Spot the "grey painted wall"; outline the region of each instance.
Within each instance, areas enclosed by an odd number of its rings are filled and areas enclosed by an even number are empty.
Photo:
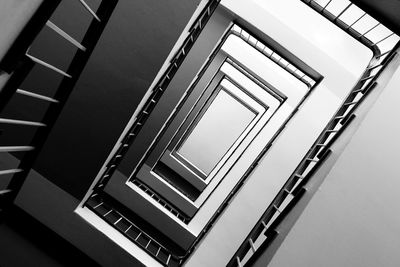
[[[87,190],[134,110],[152,81],[194,11],[199,0],[186,1],[170,0],[166,1],[148,0],[137,1],[120,0],[95,50],[54,128],[34,168],[57,185],[76,197],[81,198]],[[62,69],[66,69],[69,61],[74,54],[74,48],[46,27],[40,34],[31,49],[30,53],[47,61]],[[82,8],[78,1],[63,1],[51,20],[80,41],[90,21],[88,13]],[[51,96],[60,81],[59,77],[41,67],[36,67],[21,88]],[[5,113],[14,118],[39,120],[44,112],[45,104],[18,95],[7,108]],[[22,134],[14,128],[7,128],[0,142],[4,144],[26,144],[30,139],[31,133],[27,132]],[[94,8],[99,1],[89,1]]]
[[[400,214],[397,207],[400,202],[398,191],[400,184],[399,166],[398,161],[400,126],[396,117],[400,110],[398,103],[400,96],[399,88],[400,84],[400,69],[398,69],[365,118],[326,179],[272,260],[270,266],[294,266],[305,267],[314,266],[372,267],[377,266],[394,267],[400,265],[400,255],[398,251],[400,244]]]
[[[6,267],[28,266],[33,263],[38,266],[48,267],[63,266],[63,265],[47,255],[44,251],[37,247],[13,229],[4,224],[0,224],[0,233],[1,237],[0,242],[0,247],[2,248],[0,254],[1,258],[0,262],[1,266]],[[22,250],[25,254],[21,258],[19,254]]]
[[[73,266],[99,266],[93,260],[89,259],[86,255],[58,236],[21,211],[17,210],[8,217],[7,223],[0,224],[0,245],[1,249],[0,254],[0,265],[3,267],[18,267],[33,266],[50,267]]]
[[[80,216],[74,212],[80,201],[55,185],[35,171],[32,170],[22,188],[14,204],[20,208],[61,237],[102,266],[143,266],[142,264],[110,239],[111,238],[92,226]],[[66,266],[78,266],[72,264]],[[81,266],[92,266],[83,264]]]

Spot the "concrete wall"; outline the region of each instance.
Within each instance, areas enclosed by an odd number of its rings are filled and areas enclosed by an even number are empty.
[[[91,226],[74,211],[77,206],[79,201],[55,185],[35,171],[31,171],[28,178],[20,192],[15,202],[16,205],[50,229],[52,231],[58,234],[68,242],[97,262],[99,264],[103,266],[144,266],[138,261],[131,254],[123,250],[106,235]]]
[[[83,253],[64,240],[19,209],[14,210],[10,213],[5,222],[0,223],[0,265],[3,267],[18,267],[33,266],[50,267],[73,266],[98,266],[94,261],[90,259]]]
[[[107,236],[91,226],[78,215],[73,212],[94,178],[121,132],[183,30],[200,0],[186,1],[138,1],[120,0],[115,11],[79,81],[56,124],[35,166],[45,177],[32,170],[16,201],[16,205],[87,254],[105,266],[141,266],[131,255],[112,242]],[[7,266],[30,266],[26,262],[31,254],[31,264],[43,266],[58,266],[53,259],[41,259],[42,249],[28,248],[23,241],[19,242],[14,232],[0,228],[2,240],[0,255],[0,265]],[[31,48],[30,53],[64,70],[74,53],[74,48],[57,36],[49,28],[44,28]],[[51,20],[78,40],[82,38],[91,18],[77,1],[63,1]],[[6,1],[0,1],[1,24],[0,29],[2,46],[8,25],[12,29],[17,30],[16,18],[26,18],[27,13],[34,11],[33,4],[40,1]],[[7,116],[18,119],[39,120],[43,114],[45,107],[43,103],[17,95],[7,107],[2,117]],[[45,95],[52,96],[60,80],[56,75],[40,67],[35,68],[20,88]],[[26,144],[30,139],[32,132],[22,131],[13,127],[1,127],[5,130],[0,140],[0,144]],[[15,159],[10,161],[8,156],[0,159],[0,166],[7,167],[9,163],[15,165]],[[26,250],[27,258],[15,259],[4,258],[3,252],[12,258]],[[11,238],[22,244],[12,245],[6,251],[2,248]],[[0,78],[0,85],[9,77],[3,74]],[[96,9],[97,0],[89,3]],[[25,10],[21,14],[18,4]]]
[[[320,188],[272,260],[270,266],[327,266],[359,267],[380,266],[400,266],[400,256],[398,252],[400,245],[400,216],[397,205],[400,201],[400,197],[397,190],[400,185],[400,180],[398,159],[400,126],[396,116],[400,111],[398,103],[400,96],[399,88],[400,84],[400,69],[398,69],[365,118]]]
[[[26,237],[21,235],[16,231],[5,224],[0,224],[0,236],[1,234],[0,245],[1,249],[0,254],[0,262],[1,266],[6,267],[17,267],[28,266],[33,263],[37,266],[50,267],[63,266],[63,265],[47,255],[42,249],[37,247],[26,239]],[[18,254],[23,250],[23,257],[20,257]]]
[[[195,9],[200,0],[184,1],[172,0],[160,2],[156,0],[136,1],[120,0],[97,46],[62,112],[37,161],[34,168],[57,185],[78,198],[82,198],[138,104],[153,80]],[[75,51],[74,47],[47,28],[44,28],[31,48],[29,53],[65,70]],[[90,16],[82,7],[78,1],[63,1],[50,20],[77,39],[81,39],[90,22]],[[21,87],[26,90],[52,96],[60,81],[59,76],[41,67],[36,67]],[[17,95],[6,109],[4,114],[14,118],[34,120],[40,120],[45,109],[45,104]],[[28,143],[32,134],[25,134],[14,127],[8,127],[1,138],[1,144]],[[90,4],[95,8],[97,0]]]

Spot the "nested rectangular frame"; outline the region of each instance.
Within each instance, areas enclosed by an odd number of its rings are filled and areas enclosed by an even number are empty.
[[[273,40],[266,35],[250,25],[245,21],[231,14],[227,16],[230,20],[232,26],[232,21],[240,21],[241,25],[246,25],[246,28],[252,29],[252,35],[256,37],[261,43],[267,44],[275,51],[282,55],[297,67],[318,82],[322,76],[314,70],[288,51],[282,47],[279,46],[279,44],[275,44]],[[191,221],[188,226],[183,226],[196,235],[199,235],[198,240],[203,234],[205,232],[200,230],[207,225],[214,221],[217,216],[210,214],[211,221],[205,222],[203,218],[199,221],[198,215],[192,224]],[[232,190],[229,195],[225,195],[225,201],[229,200],[234,194],[240,186],[240,181],[243,181],[247,176],[247,172],[244,172],[240,177],[239,184],[228,190]],[[312,87],[310,84],[308,93],[305,94],[304,97],[294,109],[287,119],[288,121],[297,110],[303,101],[309,94],[311,91]],[[164,209],[151,199],[148,199],[149,202],[156,207],[160,207],[158,209],[167,215],[169,214],[167,209]],[[282,128],[281,126],[277,131],[272,138],[267,144],[265,148],[260,152],[266,151],[270,145],[272,141],[278,135]],[[221,206],[215,208],[218,209],[218,213],[222,210],[224,206],[224,202],[219,202]],[[121,200],[121,203],[127,205],[127,207],[130,207],[129,202],[125,202],[130,198],[125,198],[125,200]],[[137,112],[143,112],[147,111],[147,105],[143,109],[141,107]],[[181,224],[180,221],[175,218],[170,214],[171,219],[177,222],[177,224]],[[133,190],[139,192],[132,186],[127,182],[128,187],[132,187],[128,190]],[[114,192],[121,195],[121,190],[113,191],[112,190],[108,192]],[[216,211],[213,205],[212,212]],[[229,26],[225,28],[229,30]],[[163,90],[167,88],[162,87]],[[137,166],[136,161],[135,162],[135,166]],[[207,206],[211,206],[208,203]],[[258,158],[255,159],[257,162]],[[197,76],[195,76],[196,81]],[[157,104],[158,99],[156,99]],[[165,123],[168,124],[168,121]],[[251,168],[252,166],[248,167]]]
[[[295,62],[295,65],[302,67],[303,65],[307,67],[304,63],[303,63],[288,51],[287,51],[283,48],[280,48],[280,50],[284,50],[285,52],[285,55],[288,56],[290,59],[290,61]],[[215,47],[220,48],[223,42],[229,34],[230,33],[232,32],[231,27],[233,24],[232,19],[230,23],[230,25],[225,29],[227,29],[223,35],[222,36],[219,42],[220,43]],[[198,76],[200,76],[203,74],[204,70],[200,70],[198,75],[196,75],[194,81],[191,86],[194,84],[196,84]],[[262,34],[260,35],[263,36],[263,40],[259,42],[265,43],[265,40],[269,40],[268,41],[267,43],[269,44],[270,39]],[[208,58],[208,62],[215,57],[213,56],[215,55],[210,55]],[[313,73],[306,69],[305,71],[307,74],[311,74],[311,77]],[[168,214],[168,209],[166,209],[165,208],[164,213]],[[129,185],[131,184],[127,182],[126,184],[130,187],[134,186],[133,185]],[[203,65],[204,67],[204,65],[208,67],[208,63],[204,63]],[[168,125],[169,122],[168,121],[163,125]],[[201,205],[197,207],[199,208],[203,205],[201,203]],[[131,179],[135,179],[135,177],[131,177]],[[214,49],[214,54],[215,52],[215,50],[219,50],[218,49]],[[185,198],[186,197],[182,195],[181,197]],[[275,63],[279,65],[276,61]],[[286,55],[287,52],[289,54],[287,55]],[[254,34],[251,35],[255,36]],[[203,200],[206,201],[206,199]]]
[[[232,58],[227,55],[224,62],[228,61],[228,62],[235,67],[243,74],[245,73],[247,78],[251,77],[250,79],[254,82],[259,86],[261,85],[263,88],[272,93],[272,95],[278,98],[281,102],[281,104],[286,100],[286,96],[285,96],[278,90],[269,84],[267,86],[263,83],[267,83],[265,81],[261,81],[260,77],[254,74],[251,70],[247,70],[245,66],[242,65],[233,58]],[[173,186],[169,183],[165,183],[164,179],[160,177],[151,169],[152,176],[156,176],[156,180],[162,180],[158,182],[159,185],[164,186],[170,187],[171,191],[175,191],[175,194],[179,194],[178,198],[182,198],[184,200],[192,202],[193,199],[188,198],[187,195],[183,194]],[[225,40],[232,34],[232,30],[229,30],[223,37],[220,45],[215,49],[214,53],[223,52],[220,49]],[[201,203],[196,202],[195,206],[200,207],[204,201],[206,201],[207,197],[204,197]],[[148,183],[148,179],[145,179],[144,183]],[[150,184],[149,186],[154,188],[154,184]],[[206,185],[201,185],[202,189],[204,189]],[[201,75],[205,71],[200,71]],[[233,25],[232,23],[230,29],[231,29]],[[155,189],[157,192],[157,185]],[[209,57],[212,58],[214,57]]]
[[[145,169],[141,169],[136,177],[143,179],[145,183],[146,182],[150,183],[150,186],[153,186],[155,190],[159,189],[163,193],[164,197],[170,201],[177,203],[181,203],[182,205],[178,205],[182,212],[188,215],[193,216],[196,212],[197,209],[201,207],[208,197],[218,185],[220,181],[217,181],[212,187],[207,189],[207,192],[203,192],[198,196],[201,196],[201,200],[191,199],[175,188],[158,175],[155,171],[145,164],[144,165]],[[237,86],[241,86],[233,79],[221,71],[218,71],[214,78],[222,80],[224,79],[228,79]],[[279,104],[272,110],[269,118],[265,123],[269,122],[268,121],[284,102],[282,102],[270,95],[269,92],[264,92],[264,88],[259,88],[260,92],[262,90],[265,95],[269,95],[270,97],[275,99]],[[261,87],[252,81],[256,87]],[[239,158],[242,152],[235,156]],[[224,63],[227,62],[227,57],[225,57]],[[192,115],[194,118],[198,113]],[[229,61],[227,65],[231,65]],[[197,179],[197,181],[201,181],[201,179]],[[182,199],[180,201],[175,198]],[[202,183],[206,186],[208,184]],[[181,131],[184,132],[185,128]],[[250,94],[248,91],[246,94]],[[221,63],[221,68],[223,65]],[[212,181],[210,179],[208,182]],[[169,193],[166,191],[168,189]],[[235,66],[231,66],[235,68]],[[247,91],[243,89],[241,90]]]
[[[207,111],[209,106],[212,104],[213,100],[221,90],[226,92],[234,98],[243,105],[249,109],[256,115],[250,123],[248,127],[254,123],[269,107],[266,105],[260,105],[260,107],[255,107],[254,103],[251,105],[236,95],[227,88],[226,89],[222,83],[224,81],[229,81],[231,80],[228,75],[224,75],[218,87],[214,92],[212,96],[208,99],[206,103],[196,117],[190,124],[183,133],[179,136],[176,135],[172,138],[177,140],[173,141],[170,144],[163,154],[160,160],[162,161],[166,157],[173,157],[180,161],[194,172],[196,173],[198,177],[204,180],[207,185],[209,181],[208,175],[204,173],[200,170],[197,173],[197,168],[183,157],[178,150],[182,144],[195,128],[205,112]],[[248,128],[246,128],[238,138],[234,142],[231,146],[217,163],[213,169],[217,168],[217,166],[229,153],[237,143],[244,135]],[[238,89],[243,91],[246,90],[239,85],[235,85]],[[258,102],[257,100],[252,102]],[[190,164],[189,166],[186,164]],[[191,168],[193,165],[193,169]]]

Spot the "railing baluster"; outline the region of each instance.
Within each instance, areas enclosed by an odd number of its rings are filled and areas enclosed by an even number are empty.
[[[329,133],[334,133],[340,131],[336,129],[334,130],[327,130],[324,132]]]
[[[92,208],[95,209],[101,206],[101,204],[102,206],[104,202],[102,202],[97,205]]]
[[[306,158],[306,161],[315,162],[315,163],[319,161],[316,159],[310,158]]]
[[[336,17],[334,20],[335,21],[337,21],[341,15],[342,16],[352,5],[352,3],[349,3]]]
[[[41,60],[31,55],[27,54],[25,55],[30,58],[30,59],[36,63],[54,71],[66,77],[71,78],[72,78],[72,76],[65,72],[52,65]]]
[[[17,89],[16,92],[17,93],[21,95],[30,96],[30,97],[54,103],[59,103],[59,101],[50,97],[45,96],[31,92],[25,90],[19,89]]]
[[[155,255],[157,257],[161,249],[161,247],[159,247]]]
[[[10,169],[6,170],[2,170],[0,171],[0,175],[5,175],[17,173],[23,171],[22,169]]]
[[[387,51],[381,54],[377,57],[379,59],[384,56],[390,53],[392,51],[390,50],[388,51]]]
[[[393,31],[392,33],[380,40],[373,45],[377,45],[390,37],[394,35]]]
[[[326,11],[325,10],[332,1],[333,0],[329,0],[327,4],[325,5],[321,11],[322,12]]]
[[[127,233],[132,227],[132,223],[124,232]]]
[[[377,24],[368,30],[359,37],[362,37],[364,36],[373,30],[378,26],[380,25],[379,21]]]
[[[356,104],[358,101],[351,101],[353,102],[344,103],[344,106],[348,106]]]
[[[295,174],[294,177],[298,177],[299,179],[303,179],[304,177],[303,176],[299,174]]]
[[[247,37],[242,34],[244,30],[238,26],[236,27],[231,29],[231,32],[235,35],[240,38],[258,51],[263,54],[272,61],[283,69],[287,70],[290,74],[294,76],[295,78],[308,85],[310,85],[310,82],[306,79],[302,79],[306,76],[313,82],[311,83],[316,83],[313,79],[309,77],[305,74],[301,77],[295,72],[299,69],[286,58],[284,58],[276,53],[275,51],[271,50],[272,52],[273,53],[269,54],[265,51],[266,48],[270,49],[264,44],[262,42],[262,41],[256,39],[256,41],[261,43],[264,45],[264,48],[262,49],[254,43],[249,41],[249,39],[251,35],[246,32]],[[285,64],[280,61],[283,59],[288,62],[286,63]],[[290,66],[288,65],[293,66],[293,69],[287,67]]]
[[[149,240],[145,247],[147,249],[150,244],[152,240],[150,238]]]
[[[34,147],[32,146],[1,146],[0,148],[0,152],[24,152],[34,150]]]
[[[371,76],[366,77],[360,80],[361,81],[365,81],[370,79],[374,77],[375,77],[375,75],[371,75]]]
[[[21,125],[32,126],[42,127],[46,126],[46,125],[40,122],[27,121],[23,120],[8,119],[4,118],[0,118],[0,123],[9,124]]]
[[[362,92],[366,89],[365,88],[361,88],[352,92],[353,94],[356,93]]]
[[[46,22],[46,26],[47,26],[53,30],[66,40],[68,41],[79,49],[83,51],[86,51],[86,48],[82,45],[76,40],[60,28],[49,20],[49,21]]]
[[[239,267],[243,267],[242,263],[241,262],[239,257],[237,255],[236,259],[237,265]]]
[[[342,115],[334,117],[335,120],[341,120],[346,117],[345,115]],[[344,113],[343,112],[343,114],[344,114]]]
[[[103,215],[103,217],[105,217],[113,211],[111,208],[110,210]]]
[[[100,18],[97,15],[89,6],[84,0],[79,0],[82,5],[98,22],[101,22]]]
[[[251,248],[254,254],[256,251],[256,249],[253,241],[252,238],[249,238],[249,243]]]
[[[365,13],[361,16],[350,25],[346,28],[349,29],[353,26],[364,17],[367,13]]]
[[[12,192],[12,190],[8,189],[4,189],[6,190],[0,190],[0,196],[5,195]]]
[[[136,237],[134,240],[136,241],[141,235],[142,233],[141,231]]]
[[[382,66],[382,64],[376,64],[376,65],[368,67],[367,69],[370,70],[372,70]]]
[[[171,254],[170,253],[166,261],[166,265],[168,265],[171,258]]]
[[[121,217],[113,224],[115,225],[122,220],[122,217]]]

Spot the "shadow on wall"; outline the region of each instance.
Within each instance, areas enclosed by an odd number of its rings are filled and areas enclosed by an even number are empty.
[[[184,1],[171,0],[160,2],[155,0],[138,1],[120,0],[102,36],[54,128],[38,159],[34,168],[61,188],[78,198],[84,195],[126,124],[193,13],[200,0]],[[61,69],[65,70],[74,55],[75,48],[63,40],[46,26],[41,32],[30,49],[29,53],[52,64]],[[91,19],[90,15],[82,8],[78,1],[63,1],[50,20],[78,40],[82,39]],[[41,103],[23,96],[16,96],[6,108],[2,116],[19,119],[40,120],[46,107]],[[52,96],[61,79],[42,67],[36,66],[20,88],[45,95]],[[1,139],[1,144],[28,144],[32,133],[18,131],[15,127],[2,127],[5,131]],[[100,1],[93,1],[92,7],[96,9]]]

